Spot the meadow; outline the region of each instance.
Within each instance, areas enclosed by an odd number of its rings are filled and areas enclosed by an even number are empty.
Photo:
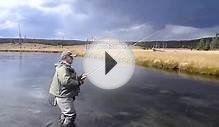
[[[194,74],[209,75],[219,76],[219,51],[200,51],[194,50],[174,49],[167,49],[160,51],[147,50],[137,49],[133,49],[134,52],[137,64],[140,65],[147,67],[152,67],[169,70],[173,70],[177,71],[190,73]]]
[[[219,51],[204,51],[180,49],[164,49],[155,51],[153,50],[146,50],[139,47],[132,47],[132,50],[134,54],[136,62],[136,64],[141,66],[148,67],[152,67],[161,69],[166,70],[172,70],[181,72],[185,72],[193,74],[208,75],[219,77]],[[65,50],[69,50],[73,52],[79,56],[84,56],[84,55],[86,51],[86,46],[84,45],[63,46],[57,45],[57,46],[41,44],[33,43],[25,43],[21,45],[17,44],[7,43],[2,43],[4,44],[0,44],[0,51],[3,52],[40,52],[55,53],[59,53]]]

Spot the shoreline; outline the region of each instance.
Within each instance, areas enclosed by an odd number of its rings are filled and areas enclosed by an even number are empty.
[[[169,49],[164,52],[155,52],[152,50],[145,50],[138,48],[136,49],[132,49],[133,52],[136,60],[136,65],[137,65],[148,68],[154,68],[166,71],[174,71],[178,73],[185,73],[200,76],[209,76],[219,78],[219,66],[216,61],[219,61],[219,51],[216,51],[216,53],[210,53],[213,51],[194,51],[175,49],[176,51],[172,50],[174,49]],[[53,53],[60,53],[65,50],[69,50],[74,52],[75,53],[79,56],[83,57],[85,53],[86,49],[85,49],[84,45],[63,46],[63,47],[58,46],[42,45],[45,47],[39,47],[35,46],[35,47],[31,45],[33,47],[24,47],[20,49],[19,50],[18,45],[15,47],[2,47],[0,48],[0,52],[26,52]],[[198,60],[202,58],[205,58],[202,60]],[[212,63],[208,61],[213,61]]]
[[[175,50],[169,49],[162,52],[156,52],[148,50],[140,50],[134,51],[134,52],[136,59],[136,63],[139,65],[146,67],[150,67],[168,71],[174,71],[180,73],[185,73],[195,75],[211,76],[214,77],[219,78],[219,63],[218,65],[219,57],[219,51],[197,51],[174,49]]]
[[[33,52],[46,53],[60,53],[63,51],[54,50],[48,51],[50,50],[21,50],[17,49],[13,50],[9,49],[3,49],[5,50],[0,49],[0,52]]]

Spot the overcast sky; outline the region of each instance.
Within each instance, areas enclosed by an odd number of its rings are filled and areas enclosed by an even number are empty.
[[[203,37],[214,36],[216,32],[219,32],[219,0],[25,0],[0,0],[0,37],[18,37],[18,27],[20,23],[22,36],[26,35],[27,38],[70,39],[77,39],[84,40],[93,38],[97,40],[109,39],[130,40],[136,41],[145,38],[145,40],[164,40],[187,39],[191,39]]]

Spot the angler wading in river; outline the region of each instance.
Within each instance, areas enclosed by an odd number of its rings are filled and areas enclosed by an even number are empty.
[[[74,103],[75,97],[79,94],[80,90],[80,84],[81,86],[84,82],[84,79],[87,77],[83,74],[79,75],[76,74],[75,69],[71,67],[74,57],[70,51],[64,51],[61,55],[60,60],[56,66],[56,70],[51,84],[50,87],[49,93],[56,97],[54,102],[57,103],[57,104],[61,111],[61,115],[60,122],[62,127],[68,127],[73,125],[76,117],[76,112],[74,107]]]

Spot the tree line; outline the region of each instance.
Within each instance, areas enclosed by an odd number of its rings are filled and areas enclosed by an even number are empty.
[[[219,38],[218,37],[214,37],[214,38],[211,39],[213,40],[204,39],[200,39],[199,44],[198,42],[197,49],[200,50],[212,50],[219,49]]]
[[[194,50],[192,49],[201,50],[212,50],[219,49],[219,37],[217,36],[215,37],[211,37],[198,39],[190,40],[178,40],[162,41],[149,41],[139,42],[135,45],[138,46],[140,46],[144,48],[144,49],[161,48],[184,48]]]

